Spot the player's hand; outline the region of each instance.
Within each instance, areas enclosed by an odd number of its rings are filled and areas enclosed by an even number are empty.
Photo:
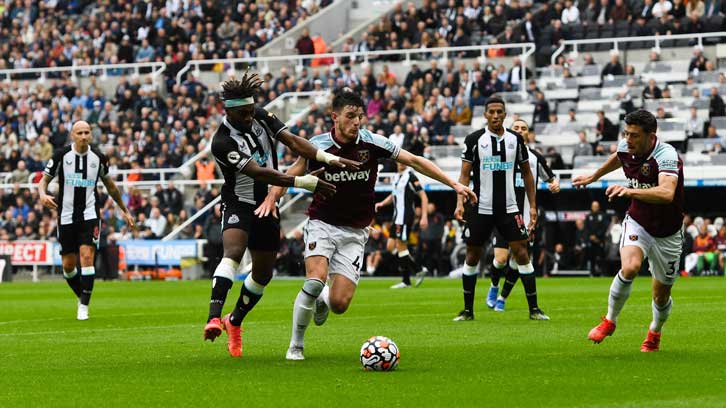
[[[593,182],[592,177],[591,175],[578,175],[572,179],[572,183],[573,187],[578,188],[583,188],[589,184]]]
[[[336,186],[326,181],[319,177],[325,170],[324,168],[320,168],[308,174],[318,177],[318,181],[315,189],[314,194],[319,194],[324,198],[328,198],[333,196],[336,191]]]
[[[383,207],[382,203],[378,202],[379,203],[376,203],[374,207],[374,211],[377,213],[381,207]]]
[[[609,201],[613,201],[613,199],[621,197],[629,197],[629,188],[621,185],[610,185],[606,190],[606,195]]]
[[[271,214],[275,218],[279,218],[277,206],[277,201],[275,195],[269,192],[268,194],[263,202],[254,212],[259,218],[263,218],[268,216]]]
[[[537,216],[538,218],[537,209],[535,208],[530,208],[529,211],[530,217],[530,221],[528,225],[528,232],[529,230],[531,235],[532,234],[534,230],[537,223]]]
[[[468,187],[458,182],[454,184],[454,189],[456,193],[463,196],[466,202],[473,204],[477,203],[477,198],[475,193]]]
[[[58,207],[54,200],[54,197],[50,195],[46,194],[40,194],[40,200],[42,205],[49,209],[54,210],[58,208]]]
[[[559,193],[560,191],[560,182],[558,178],[555,178],[553,181],[548,184],[549,191],[554,194]]]
[[[343,168],[347,168],[355,170],[359,170],[361,165],[361,163],[359,162],[344,158],[339,158],[339,160],[331,161],[330,164],[331,165],[335,167]]]
[[[421,230],[426,230],[428,227],[428,221],[427,217],[422,217],[420,221],[420,226]]]
[[[466,223],[466,222],[464,218],[464,213],[465,211],[463,205],[457,205],[456,210],[455,208],[454,215],[455,219],[461,223]]]
[[[135,223],[132,215],[127,211],[122,211],[122,217],[129,227],[134,228],[135,228]]]

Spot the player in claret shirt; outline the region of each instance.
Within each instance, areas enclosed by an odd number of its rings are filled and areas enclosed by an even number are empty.
[[[373,219],[375,200],[374,188],[377,180],[378,159],[390,158],[451,187],[459,194],[474,202],[477,198],[469,188],[451,179],[431,161],[403,150],[386,138],[361,128],[365,105],[361,97],[347,87],[336,92],[332,102],[332,117],[334,126],[331,132],[315,136],[310,141],[318,148],[330,154],[360,162],[360,168],[354,171],[326,166],[321,178],[335,185],[337,195],[326,198],[316,194],[308,210],[309,220],[304,229],[306,280],[294,303],[292,336],[286,358],[290,360],[303,360],[304,334],[314,313],[316,326],[324,323],[330,310],[337,314],[342,314],[347,310],[358,284],[360,267],[363,262],[364,247],[368,237],[367,228]],[[287,172],[292,175],[301,174],[321,168],[325,165],[300,158]],[[270,200],[258,210],[260,217],[272,209],[272,204],[285,192],[283,188],[272,188]],[[325,285],[330,273],[329,287]]]
[[[669,144],[659,141],[656,135],[657,121],[652,114],[644,110],[629,113],[625,119],[624,138],[619,142],[617,152],[611,155],[604,165],[591,175],[574,177],[573,186],[584,187],[622,166],[630,186],[612,185],[607,188],[606,194],[611,201],[619,197],[630,198],[631,202],[624,220],[620,247],[621,269],[611,284],[607,314],[601,323],[589,332],[588,338],[597,344],[614,333],[618,316],[630,294],[633,280],[640,269],[644,258],[648,258],[650,271],[653,276],[653,297],[652,306],[653,318],[646,338],[641,347],[642,352],[658,351],[662,327],[670,314],[672,306],[671,289],[677,275],[677,268],[682,250],[683,232],[682,227],[684,200],[683,165],[675,149]]]

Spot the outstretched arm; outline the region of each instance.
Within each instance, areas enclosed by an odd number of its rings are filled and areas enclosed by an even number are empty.
[[[414,155],[403,149],[401,149],[395,161],[408,165],[415,170],[436,180],[454,189],[459,195],[464,197],[473,202],[477,201],[476,195],[466,186],[449,178],[442,170],[428,159]]]
[[[356,170],[360,168],[360,163],[355,161],[339,157],[335,155],[326,152],[316,147],[306,139],[293,134],[289,130],[285,129],[279,133],[278,138],[281,141],[292,150],[307,159],[321,162],[342,168],[351,168]]]
[[[677,187],[678,177],[671,175],[661,173],[659,176],[658,185],[647,189],[639,189],[629,188],[619,185],[612,185],[607,188],[606,194],[611,202],[613,198],[620,197],[630,198],[652,204],[668,204],[673,201]]]
[[[256,209],[254,213],[261,218],[271,214],[277,218],[276,202],[286,194],[287,190],[286,186],[272,185],[263,203]],[[295,163],[287,170],[286,174],[293,177],[303,175],[307,166],[307,160],[303,157],[299,157]]]
[[[593,173],[589,175],[583,175],[577,176],[573,178],[573,187],[583,187],[589,184],[598,180],[605,175],[621,167],[621,163],[617,156],[617,153],[613,153],[604,164]]]

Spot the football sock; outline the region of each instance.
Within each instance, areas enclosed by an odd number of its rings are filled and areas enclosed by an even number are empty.
[[[625,304],[630,294],[632,287],[632,280],[625,279],[622,275],[622,271],[619,271],[614,278],[610,288],[608,304],[608,312],[605,318],[613,322],[617,322],[617,318]]]
[[[314,302],[322,292],[325,286],[324,282],[318,279],[306,279],[301,290],[298,294],[294,303],[292,327],[292,333],[290,346],[304,347],[304,334],[312,318]]]
[[[226,300],[227,295],[233,284],[234,275],[239,264],[230,258],[223,258],[215,270],[212,281],[212,289],[210,301],[208,321],[212,319],[221,317],[222,310]]]
[[[80,299],[82,290],[81,283],[81,277],[78,273],[75,268],[70,271],[63,271],[63,275],[68,285],[72,290],[76,296],[76,297]]]
[[[234,326],[240,326],[243,320],[249,311],[252,310],[262,297],[265,286],[255,281],[250,272],[247,276],[242,286],[240,296],[234,309],[230,317],[230,323]]]
[[[473,306],[475,294],[475,290],[478,274],[478,265],[469,265],[465,263],[462,278],[464,298],[464,309],[468,311],[473,312]]]
[[[90,302],[91,297],[94,284],[95,276],[95,269],[92,265],[88,267],[81,267],[81,293],[80,300],[81,304],[88,306]]]
[[[404,284],[410,285],[411,283],[410,278],[411,274],[411,270],[413,266],[413,261],[409,254],[409,250],[405,250],[398,253],[398,269],[402,276],[402,280]]]
[[[329,297],[330,291],[330,287],[327,285],[325,285],[319,297],[329,308],[330,306],[330,301]]]
[[[538,308],[537,298],[536,283],[533,266],[530,262],[525,265],[518,265],[519,275],[521,279],[523,284],[526,297],[530,311]]]
[[[650,325],[649,330],[656,332],[660,332],[664,323],[665,323],[669,316],[671,312],[673,302],[671,297],[668,301],[665,306],[660,306],[655,303],[655,301],[652,301],[652,306],[653,320]]]
[[[501,276],[505,273],[504,268],[506,267],[506,263],[502,264],[498,263],[495,258],[493,261],[493,266],[491,269],[490,273],[491,287],[498,287]]]
[[[510,266],[506,266],[505,281],[501,293],[498,299],[505,300],[509,296],[519,277],[519,272]]]

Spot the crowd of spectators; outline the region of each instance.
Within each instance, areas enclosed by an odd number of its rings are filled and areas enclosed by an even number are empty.
[[[723,29],[726,2],[719,0],[673,0],[593,0],[583,1],[563,0],[549,1],[511,0],[424,0],[422,6],[417,9],[413,3],[400,3],[393,12],[368,29],[357,42],[352,38],[347,39],[343,51],[360,51],[478,45],[483,44],[506,44],[526,42],[536,43],[538,48],[538,61],[546,63],[552,51],[564,40],[583,38],[588,29],[595,34],[587,38],[697,33],[708,31],[719,31]],[[490,50],[488,56],[514,55],[517,51],[513,50]],[[395,55],[384,57],[396,61],[400,56]]]
[[[329,4],[332,0],[223,1],[207,0],[95,1],[81,0],[72,1],[54,0],[35,1],[27,0],[5,0],[0,3],[0,69],[13,68],[27,68],[164,61],[170,68],[172,79],[179,67],[190,59],[195,59],[255,56],[256,50]]]

